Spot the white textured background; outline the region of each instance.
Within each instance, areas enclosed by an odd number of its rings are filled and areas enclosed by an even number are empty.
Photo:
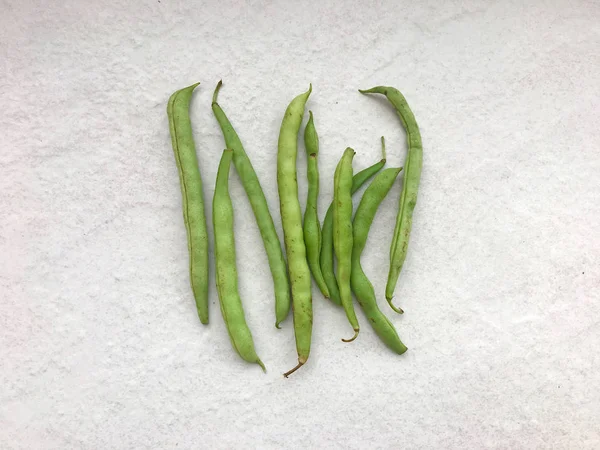
[[[63,1],[3,0],[0,9],[0,449],[218,448],[223,449],[337,448],[341,449],[412,448],[600,448],[600,4],[596,1],[448,1],[296,1]],[[290,318],[280,332],[275,329],[272,284],[260,237],[237,175],[232,174],[241,292],[258,351],[269,371],[242,362],[232,350],[211,285],[211,325],[200,326],[188,282],[186,242],[178,178],[168,133],[166,102],[172,91],[201,80],[192,102],[192,117],[207,205],[211,203],[215,176],[224,140],[209,107],[212,90],[221,77],[225,83],[219,99],[240,135],[260,177],[281,236],[275,174],[278,129],[286,104],[312,82],[315,90],[309,102],[321,137],[322,216],[331,197],[333,168],[346,145],[357,149],[356,170],[370,165],[379,157],[378,136],[387,136],[390,165],[402,164],[406,146],[399,120],[385,101],[359,95],[355,90],[385,83],[403,90],[421,127],[424,144],[424,170],[409,253],[396,293],[405,316],[393,315],[383,300],[389,246],[399,192],[395,188],[376,217],[362,261],[409,351],[399,358],[380,343],[359,311],[363,332],[352,345],[339,342],[352,333],[343,313],[314,291],[314,347],[308,364],[287,381],[281,374],[297,362]],[[304,151],[300,144],[299,177],[302,203],[306,192]]]

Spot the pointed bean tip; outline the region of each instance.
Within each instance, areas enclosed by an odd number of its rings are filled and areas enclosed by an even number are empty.
[[[261,367],[264,373],[268,372],[266,370],[266,369],[265,365],[262,362],[258,357],[256,363]]]
[[[217,102],[218,92],[219,94],[220,89],[222,86],[222,79],[221,81],[220,79],[215,88],[212,99],[212,104],[216,104]]]
[[[392,308],[392,310],[399,314],[404,314],[404,312],[401,308],[397,307],[392,303],[392,298],[394,297],[387,297],[386,295],[386,298],[390,307]]]

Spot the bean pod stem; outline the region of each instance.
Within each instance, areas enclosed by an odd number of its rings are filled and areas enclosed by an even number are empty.
[[[281,246],[269,208],[258,178],[249,158],[245,151],[237,133],[217,101],[218,94],[223,82],[219,81],[214,92],[212,102],[212,109],[222,131],[227,148],[233,150],[233,162],[241,181],[254,213],[255,218],[261,234],[267,255],[274,284],[276,327],[280,329],[280,323],[287,317],[290,307],[290,288],[287,273],[287,269]]]
[[[189,263],[190,281],[200,322],[207,325],[209,321],[208,304],[208,243],[202,184],[189,114],[189,110],[192,93],[199,83],[195,84],[174,92],[169,99],[167,109],[172,145],[178,170],[182,195],[184,223],[186,227],[189,257]]]
[[[386,289],[386,298],[391,308],[399,314],[402,310],[393,305],[392,300],[394,292],[407,252],[412,223],[413,214],[416,204],[422,166],[422,142],[419,128],[415,118],[404,96],[396,89],[392,87],[379,86],[366,90],[358,90],[365,95],[373,93],[385,95],[388,100],[394,107],[406,130],[408,146],[408,152],[404,165],[404,171],[403,184],[395,228],[390,249],[390,264]]]

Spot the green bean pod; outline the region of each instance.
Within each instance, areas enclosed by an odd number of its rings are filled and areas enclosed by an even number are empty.
[[[310,270],[307,263],[302,224],[302,215],[298,195],[297,172],[297,141],[306,103],[312,90],[311,85],[308,91],[295,97],[286,109],[281,125],[278,143],[277,170],[277,178],[280,203],[280,212],[283,226],[285,246],[288,260],[288,267],[292,296],[294,327],[298,360],[298,365],[283,375],[287,377],[307,362],[310,352],[312,329],[312,310],[311,279]]]
[[[353,222],[353,240],[351,282],[352,290],[375,332],[388,347],[399,354],[404,353],[407,349],[400,339],[393,325],[381,311],[378,306],[373,286],[362,269],[360,258],[365,246],[370,228],[379,206],[392,187],[401,168],[390,168],[383,171],[377,175],[365,191],[355,214]]]
[[[412,219],[417,200],[417,196],[422,166],[422,141],[418,125],[412,112],[404,96],[396,89],[392,87],[379,86],[366,90],[358,90],[364,94],[375,93],[385,95],[389,102],[393,105],[407,132],[408,152],[404,166],[403,185],[392,243],[390,249],[390,264],[386,289],[386,298],[391,308],[399,313],[403,311],[393,305],[392,300],[397,281],[406,257],[412,224]]]
[[[318,218],[318,208],[319,176],[317,159],[319,148],[318,136],[314,124],[312,111],[309,111],[309,119],[305,129],[304,138],[307,155],[307,166],[308,192],[303,224],[304,240],[306,248],[308,264],[316,283],[324,297],[328,298],[330,294],[322,273],[319,260],[321,247],[321,231],[320,222]]]
[[[223,81],[219,81],[214,92],[212,102],[212,109],[222,131],[227,148],[233,150],[233,162],[241,181],[254,213],[257,224],[259,228],[267,255],[274,284],[275,302],[276,327],[280,329],[280,323],[287,317],[290,307],[290,288],[287,273],[287,268],[282,249],[266,199],[255,171],[234,128],[217,102],[217,97]]]
[[[333,228],[333,203],[331,203],[328,209],[323,223],[321,237],[322,235],[320,261],[321,271],[329,292],[331,301],[341,306],[341,301],[337,282],[334,270]],[[385,141],[384,136],[381,137],[382,149],[382,159],[378,162],[354,175],[353,178],[351,193],[353,194],[361,188],[363,184],[383,168],[386,162]]]
[[[208,243],[206,221],[204,208],[202,184],[189,114],[189,109],[192,93],[199,83],[190,86],[174,92],[169,99],[167,109],[171,139],[179,175],[183,206],[183,214],[187,234],[190,280],[200,322],[206,325],[209,321],[208,300]]]
[[[352,212],[353,208],[351,191],[352,185],[352,162],[355,152],[352,148],[347,148],[336,168],[334,176],[334,197],[333,220],[334,250],[337,261],[337,279],[341,302],[347,317],[355,333],[351,339],[341,339],[345,342],[350,342],[357,338],[360,329],[353,305],[350,281],[353,240],[352,229]]]
[[[258,364],[266,372],[265,366],[259,358],[256,353],[251,332],[246,322],[242,304],[238,289],[235,243],[234,239],[233,208],[229,192],[228,183],[230,167],[234,151],[225,149],[219,165],[213,201],[213,224],[215,244],[216,281],[222,315],[233,346],[241,358],[248,362]]]

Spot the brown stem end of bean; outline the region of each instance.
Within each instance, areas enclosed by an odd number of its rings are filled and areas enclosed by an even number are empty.
[[[354,335],[352,338],[348,339],[342,339],[341,338],[342,342],[346,342],[346,343],[354,341],[358,336],[360,330],[358,329],[354,329],[355,334]]]
[[[403,309],[395,306],[394,305],[392,302],[392,298],[387,298],[388,303],[392,310],[399,314],[404,314],[404,313]]]
[[[212,103],[212,104],[216,104],[219,91],[223,83],[222,82],[220,79],[217,85],[213,94]]]
[[[299,362],[297,366],[296,365],[295,367],[282,375],[286,378],[287,378],[305,364],[303,363],[305,362]]]

